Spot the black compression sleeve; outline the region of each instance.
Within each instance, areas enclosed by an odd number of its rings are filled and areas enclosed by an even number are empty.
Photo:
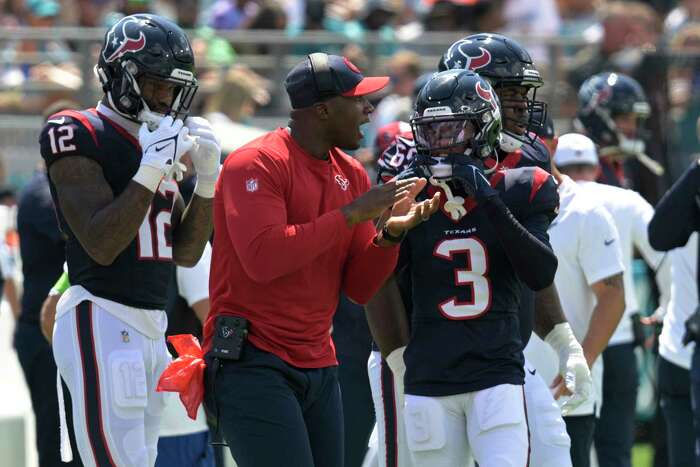
[[[686,244],[691,233],[700,228],[700,209],[697,204],[700,190],[700,166],[695,160],[691,166],[674,184],[664,195],[655,209],[655,213],[648,226],[649,242],[654,249],[661,251],[668,251]]]
[[[500,198],[494,198],[484,204],[484,208],[495,231],[498,238],[518,276],[529,288],[536,291],[545,288],[553,282],[558,262],[556,257],[549,245],[547,231],[549,220],[548,216],[544,213],[532,215],[526,222],[527,229],[516,219]]]

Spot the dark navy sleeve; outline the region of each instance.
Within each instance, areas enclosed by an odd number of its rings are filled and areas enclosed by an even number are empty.
[[[693,232],[700,230],[700,164],[695,160],[689,168],[664,195],[656,207],[655,212],[648,226],[649,244],[655,249],[661,251],[668,251],[675,248],[684,246]]]
[[[70,110],[57,113],[48,118],[41,132],[39,140],[41,154],[48,168],[58,159],[69,156],[83,156],[98,160],[98,141],[96,131],[88,118],[80,112]]]

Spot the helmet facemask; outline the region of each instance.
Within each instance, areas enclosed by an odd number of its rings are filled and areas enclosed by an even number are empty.
[[[547,106],[545,102],[536,100],[537,87],[530,84],[521,83],[516,85],[505,85],[495,86],[501,105],[503,120],[503,136],[500,148],[507,153],[517,150],[524,144],[532,144],[541,130],[545,125]],[[516,88],[516,87],[528,89],[526,93],[520,97],[514,97],[503,91]]]
[[[451,179],[453,165],[457,163],[466,163],[470,161],[483,159],[491,156],[500,138],[501,124],[499,115],[495,115],[499,110],[485,109],[476,114],[460,113],[418,117],[411,118],[411,124],[418,154],[418,162],[427,167],[433,177],[440,179]]]

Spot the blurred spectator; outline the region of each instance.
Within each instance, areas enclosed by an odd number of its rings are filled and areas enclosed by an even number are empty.
[[[670,37],[679,31],[687,23],[700,20],[700,0],[679,0],[677,5],[665,18],[663,26],[663,31],[665,35]]]
[[[59,413],[56,386],[56,367],[51,348],[41,333],[39,318],[41,306],[51,287],[61,275],[65,256],[65,239],[59,229],[51,196],[46,171],[42,164],[35,173],[33,178],[20,194],[17,218],[24,283],[24,293],[22,297],[21,312],[14,335],[14,344],[30,393],[36,420],[36,432],[37,448],[40,466],[65,466],[60,462],[59,437]],[[78,103],[63,101],[46,110],[44,119],[63,109],[80,107]],[[70,418],[73,412],[67,409],[66,414]],[[79,461],[75,459],[71,465],[79,465]]]
[[[670,172],[670,179],[675,180],[680,176],[693,158],[698,149],[698,141],[696,129],[696,123],[700,115],[700,48],[700,23],[689,23],[677,31],[669,40],[668,47],[669,56],[667,77],[669,111],[667,115],[667,132],[670,139],[667,156],[667,166]]]
[[[535,63],[541,64],[549,62],[549,50],[544,46],[538,45],[542,38],[551,38],[558,34],[561,22],[555,0],[531,0],[527,1],[517,0],[505,0],[503,8],[503,19],[506,24],[498,31],[509,36],[524,37],[533,36],[537,38],[536,42],[523,42]]]
[[[270,99],[268,88],[269,82],[248,68],[240,65],[229,69],[216,87],[216,91],[205,99],[203,112],[204,116],[211,124],[216,134],[220,138],[222,151],[227,154],[250,141],[263,134],[263,130],[250,125],[250,120],[260,106],[267,105]]]
[[[380,101],[371,117],[371,123],[365,134],[365,141],[374,142],[378,129],[394,121],[408,121],[413,111],[413,93],[416,81],[421,74],[420,56],[413,52],[404,50],[398,52],[391,57],[387,65],[391,82],[391,93]]]
[[[224,30],[246,29],[252,22],[260,11],[260,6],[258,2],[247,0],[216,0],[205,14],[207,18],[207,24],[215,29]]]
[[[613,1],[604,3],[596,10],[600,23],[600,28],[597,34],[590,34],[589,38],[597,42],[596,46],[584,49],[576,55],[571,66],[571,71],[568,82],[577,89],[589,76],[604,70],[616,71],[634,75],[642,61],[644,52],[655,50],[660,33],[660,19],[654,10],[647,4],[636,1]]]

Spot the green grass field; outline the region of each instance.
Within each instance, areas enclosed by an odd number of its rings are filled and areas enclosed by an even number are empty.
[[[632,456],[632,463],[633,467],[653,467],[653,458],[654,450],[650,444],[637,444],[633,447]]]

